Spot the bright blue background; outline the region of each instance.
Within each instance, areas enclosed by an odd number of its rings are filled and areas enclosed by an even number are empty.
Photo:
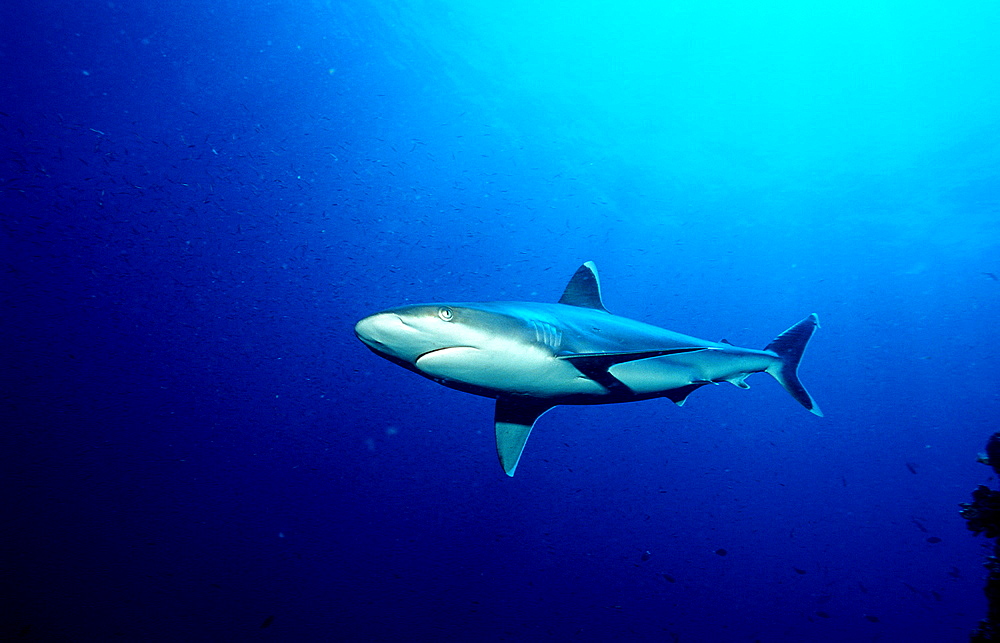
[[[795,3],[447,2],[41,2],[5,2],[0,10],[4,380],[3,458],[7,603],[3,636],[46,641],[395,640],[962,641],[983,615],[984,540],[967,532],[956,508],[991,472],[974,461],[1000,416],[995,342],[1000,270],[1000,9],[988,3]],[[667,402],[555,409],[540,421],[514,479],[504,476],[494,456],[491,402],[439,387],[372,355],[351,333],[355,320],[380,309],[418,300],[553,300],[584,260],[597,261],[611,311],[686,333],[758,348],[811,311],[822,319],[800,373],[828,417],[813,418],[765,375],[752,378],[750,392],[724,385],[697,391],[682,410]]]

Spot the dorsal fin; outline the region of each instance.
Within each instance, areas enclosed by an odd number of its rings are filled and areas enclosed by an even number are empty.
[[[558,303],[580,307],[596,309],[608,312],[602,303],[599,278],[595,264],[591,261],[587,261],[579,268],[571,279]]]
[[[734,346],[734,344],[732,342],[725,338],[722,338],[719,343],[730,345],[730,346]]]

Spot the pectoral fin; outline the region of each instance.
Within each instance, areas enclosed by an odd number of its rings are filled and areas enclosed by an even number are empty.
[[[495,414],[495,425],[497,452],[501,464],[508,476],[513,476],[525,444],[537,418],[554,406],[546,402],[516,398],[499,398],[496,403]]]

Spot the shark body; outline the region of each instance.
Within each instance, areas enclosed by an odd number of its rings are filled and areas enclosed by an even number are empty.
[[[740,348],[729,343],[703,340],[609,313],[602,303],[598,274],[593,262],[586,262],[574,274],[558,303],[508,302],[421,304],[390,309],[367,317],[356,323],[355,333],[374,353],[450,388],[496,399],[495,426],[498,457],[507,475],[513,476],[533,424],[542,414],[557,405],[617,403],[665,397],[682,406],[690,393],[704,385],[727,382],[746,389],[745,377],[756,372],[769,372],[804,407],[820,417],[821,411],[797,377],[797,368],[806,344],[819,324],[815,313],[783,332],[763,350]]]

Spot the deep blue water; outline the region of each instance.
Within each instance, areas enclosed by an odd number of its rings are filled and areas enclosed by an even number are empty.
[[[1000,302],[1000,96],[1000,9],[988,5],[839,3],[807,11],[798,4],[466,2],[40,2],[5,2],[0,11],[0,128],[2,164],[4,584],[2,638],[45,641],[533,641],[963,641],[986,611],[982,587],[986,539],[969,534],[956,509],[991,472],[975,461],[1000,416],[995,331]],[[352,335],[355,321],[377,310],[418,301],[557,300],[569,276],[587,259],[599,265],[607,307],[616,313],[700,337],[757,348],[812,311],[822,320],[799,372],[827,416],[812,417],[765,375],[753,376],[749,392],[726,385],[700,389],[680,409],[668,401],[555,409],[540,420],[513,479],[495,461],[491,401],[444,388],[374,356]]]

